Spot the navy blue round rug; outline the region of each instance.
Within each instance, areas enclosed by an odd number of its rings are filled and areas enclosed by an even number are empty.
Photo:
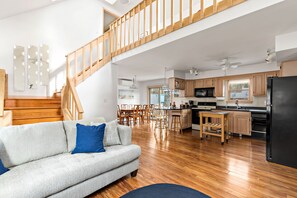
[[[130,192],[121,197],[122,198],[210,198],[210,197],[200,192],[190,188],[184,186],[173,184],[154,184],[148,186],[137,189]]]

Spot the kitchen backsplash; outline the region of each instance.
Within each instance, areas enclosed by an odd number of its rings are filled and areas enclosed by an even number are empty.
[[[172,99],[176,104],[178,106],[187,102],[189,102],[189,100],[191,100],[199,102],[217,102],[217,106],[226,106],[226,100],[223,98],[205,98],[187,97],[180,97],[176,98],[176,97]],[[239,101],[239,106],[244,106],[261,107],[265,107],[266,105],[266,97],[254,97],[252,103],[240,103]],[[232,103],[228,102],[227,106],[236,106],[235,103]]]

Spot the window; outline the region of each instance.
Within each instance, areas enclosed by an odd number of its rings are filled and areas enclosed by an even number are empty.
[[[237,100],[241,101],[245,101],[247,102],[251,101],[250,81],[250,80],[251,79],[246,79],[242,80],[229,80],[228,83],[228,100],[233,101]]]

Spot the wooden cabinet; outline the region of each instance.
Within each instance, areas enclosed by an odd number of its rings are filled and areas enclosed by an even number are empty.
[[[174,78],[169,78],[169,88],[172,90],[178,89],[180,90],[184,90],[185,88],[185,81],[184,79]]]
[[[206,88],[214,87],[215,85],[215,79],[211,78],[212,79],[204,79],[203,82],[203,87]]]
[[[223,82],[224,82],[222,78],[217,78],[215,81],[215,96],[218,97],[223,97],[224,93],[223,92],[223,86],[224,86]]]
[[[192,110],[190,109],[183,109],[181,110],[170,110],[169,113],[169,127],[171,126],[172,118],[172,113],[181,113],[181,117],[182,129],[183,129],[191,128],[192,126]]]
[[[195,88],[203,88],[203,80],[195,80]]]
[[[193,127],[192,126],[192,110],[190,109],[186,109],[182,110],[182,128],[184,129]]]
[[[185,97],[194,97],[194,95],[195,81],[193,80],[186,80],[185,83]]]
[[[195,88],[206,88],[215,87],[215,79],[211,78],[212,79],[205,79],[199,80],[195,80]]]
[[[257,74],[253,75],[253,95],[256,96],[264,96],[266,93],[266,86],[265,88],[266,84],[265,81],[266,81],[266,77],[264,73],[259,73],[261,74]]]
[[[297,61],[290,61],[282,63],[281,68],[281,76],[297,76]]]
[[[277,77],[279,73],[276,71],[272,71],[274,72],[268,72],[264,73],[256,74],[253,75],[253,96],[265,96],[267,92],[267,78],[270,77]]]
[[[223,112],[228,112],[228,122],[229,132],[234,133],[243,134],[241,135],[246,135],[250,136],[251,134],[251,114],[250,112],[232,111],[225,111]],[[212,110],[215,112],[219,112],[223,110],[221,110]],[[217,120],[212,120],[212,122],[216,123],[219,121]]]
[[[234,133],[235,132],[234,127],[234,112],[230,111],[229,110],[228,118],[228,122],[229,132]]]
[[[251,135],[251,112],[234,112],[234,133],[238,133],[244,135]]]

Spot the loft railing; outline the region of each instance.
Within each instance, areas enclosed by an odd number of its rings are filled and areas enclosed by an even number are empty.
[[[83,114],[84,112],[77,93],[74,84],[75,83],[68,78],[67,77],[66,84],[62,89],[61,93],[62,109],[64,120],[79,120],[83,118]]]
[[[12,111],[4,111],[4,101],[6,97],[7,99],[8,86],[7,81],[8,77],[5,71],[6,70],[0,69],[0,127],[8,126],[12,125]]]
[[[79,99],[75,91],[75,87],[111,60],[111,58],[139,46],[165,35],[224,10],[248,0],[144,0],[123,16],[113,22],[110,26],[110,30],[82,47],[72,52],[66,56],[66,74],[67,82],[62,95],[63,113],[65,119],[73,119],[82,118],[83,110],[80,104]]]
[[[6,74],[5,70],[1,69],[0,70],[0,117],[3,117],[4,115],[4,102],[6,90]]]
[[[101,36],[95,39],[89,43],[71,53],[66,56],[66,75],[70,80],[74,82],[74,86],[76,86],[87,78],[107,63],[111,60],[110,41],[110,32],[108,31]]]
[[[115,56],[151,41],[169,33],[177,30],[190,24],[198,21],[243,2],[247,0],[144,0],[130,11],[110,25],[111,37],[111,48],[112,56]]]

